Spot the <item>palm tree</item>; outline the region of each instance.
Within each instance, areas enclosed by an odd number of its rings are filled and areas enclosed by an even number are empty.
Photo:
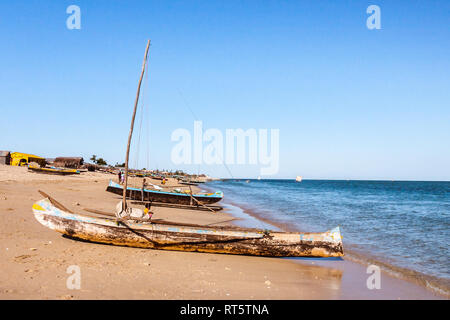
[[[99,165],[107,165],[107,163],[103,158],[99,158],[97,159],[96,160],[96,164]]]

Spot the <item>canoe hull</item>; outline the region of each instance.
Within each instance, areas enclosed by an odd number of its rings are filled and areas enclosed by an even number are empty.
[[[80,172],[74,169],[60,169],[42,168],[32,167],[28,167],[28,170],[33,172],[40,173],[48,174],[61,175],[66,175],[79,174]]]
[[[188,205],[196,205],[197,203],[191,199],[190,195],[179,193],[168,192],[153,190],[146,190],[145,188],[143,193],[142,190],[134,188],[127,188],[127,198],[133,200],[156,202],[161,202],[166,203]],[[200,202],[207,205],[219,202],[223,197],[223,193],[216,193],[218,194],[204,195],[206,196],[198,195],[194,195],[193,197]],[[110,182],[106,190],[107,191],[115,194],[122,195],[123,193],[123,187],[114,183]]]
[[[252,229],[196,227],[150,224],[141,224],[129,222],[117,224],[116,220],[110,219],[89,217],[65,212],[53,206],[48,200],[44,199],[33,205],[33,211],[36,218],[40,223],[49,228],[76,239],[80,239],[92,242],[134,247],[154,249],[199,252],[281,257],[311,256],[318,257],[336,257],[344,255],[339,230],[335,230],[325,233],[310,233],[306,234],[275,232],[266,233],[261,230]]]

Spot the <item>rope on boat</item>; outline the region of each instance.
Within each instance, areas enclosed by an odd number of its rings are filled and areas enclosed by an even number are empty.
[[[207,244],[228,243],[244,241],[249,240],[260,240],[268,237],[265,234],[260,237],[254,237],[236,238],[220,240],[208,241],[204,241],[182,242],[184,241],[170,243],[166,243],[162,244],[158,242],[153,240],[136,230],[127,225],[124,221],[120,221],[120,223],[124,225],[127,229],[136,235],[139,236],[152,243],[157,247],[166,247],[184,245],[192,245]],[[152,225],[152,227],[152,233],[154,230]]]
[[[190,185],[189,187],[190,191],[189,195],[191,199],[191,204],[193,199],[197,204],[210,210],[211,212],[216,213],[214,210],[205,205],[195,198],[192,194],[192,189]]]
[[[138,169],[139,161],[140,150],[141,140],[142,126],[145,110],[147,110],[147,108],[145,108],[145,101],[148,83],[148,64],[149,66],[148,62],[145,67],[145,75],[143,88],[142,93],[142,98],[140,104],[140,116],[139,125],[138,138],[136,146],[135,161],[135,169]],[[149,158],[149,141],[147,136],[147,168],[148,170]],[[147,123],[148,124],[147,128],[147,132],[148,134],[149,121],[149,117]]]
[[[178,87],[177,89],[182,100],[187,108],[188,108],[192,115],[194,119],[194,120],[198,121],[198,119],[197,117],[191,108],[188,104],[187,101],[182,94],[181,90]],[[229,168],[226,164],[224,160],[221,158],[219,154],[218,155],[222,163],[232,178],[233,179],[234,179],[233,174],[232,174],[230,169]]]

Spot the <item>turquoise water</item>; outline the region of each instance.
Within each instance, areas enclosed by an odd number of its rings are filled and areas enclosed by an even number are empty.
[[[260,217],[299,231],[323,232],[339,225],[344,239],[344,247],[361,256],[366,256],[396,267],[403,268],[442,280],[447,283],[450,279],[449,247],[450,241],[450,182],[362,181],[304,180],[300,183],[290,180],[236,180],[208,182],[208,187],[223,191],[227,200],[245,209],[250,210]]]

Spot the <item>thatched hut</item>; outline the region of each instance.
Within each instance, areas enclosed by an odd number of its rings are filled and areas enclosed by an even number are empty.
[[[81,167],[83,165],[84,161],[85,160],[81,157],[58,157],[54,159],[53,165],[56,167],[61,167],[77,169]]]

